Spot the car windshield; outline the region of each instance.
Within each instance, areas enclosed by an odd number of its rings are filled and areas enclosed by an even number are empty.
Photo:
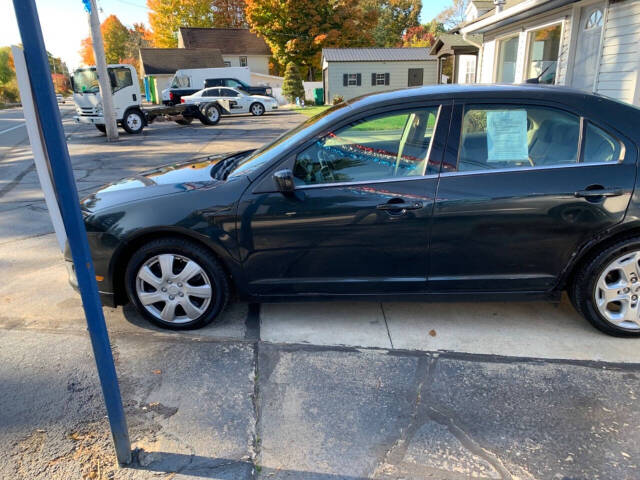
[[[348,103],[341,103],[321,112],[307,120],[298,126],[286,132],[271,142],[258,149],[251,155],[236,164],[234,169],[228,174],[228,178],[240,175],[245,175],[255,171],[272,158],[269,153],[299,133],[320,121],[328,115],[348,106]]]
[[[95,68],[88,68],[86,69],[79,69],[74,72],[73,79],[73,89],[74,93],[97,93],[99,90],[99,85],[97,73]]]

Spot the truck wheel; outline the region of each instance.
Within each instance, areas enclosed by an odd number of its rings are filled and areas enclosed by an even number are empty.
[[[106,126],[103,124],[95,124],[96,129],[103,133],[106,133]]]
[[[144,120],[142,114],[139,110],[134,109],[127,112],[124,117],[122,121],[122,126],[125,131],[130,134],[137,134],[143,131],[144,125]]]
[[[219,109],[216,104],[209,104],[201,107],[201,113],[200,120],[203,124],[211,126],[219,123],[221,114]]]
[[[176,120],[176,123],[180,125],[189,125],[192,123],[193,119],[193,117],[183,117],[182,119]]]
[[[264,114],[265,110],[264,106],[260,103],[256,102],[250,105],[250,112],[255,116],[260,116]]]

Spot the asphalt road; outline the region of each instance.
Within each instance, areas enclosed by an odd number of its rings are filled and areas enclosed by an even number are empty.
[[[636,341],[615,339],[600,334],[579,318],[568,304],[379,304],[374,302],[262,305],[232,304],[219,323],[194,332],[170,333],[150,326],[129,307],[105,310],[135,453],[132,467],[116,469],[80,300],[70,287],[39,187],[19,109],[0,111],[0,188],[0,444],[0,478],[29,479],[106,478],[129,479],[173,478],[346,480],[371,479],[637,479],[640,450],[640,350]],[[71,106],[62,106],[63,122],[80,195],[102,184],[157,166],[210,153],[256,147],[303,120],[300,115],[284,112],[257,119],[249,116],[223,118],[219,126],[157,124],[136,136],[122,135],[120,141],[109,145],[95,128],[73,124]]]

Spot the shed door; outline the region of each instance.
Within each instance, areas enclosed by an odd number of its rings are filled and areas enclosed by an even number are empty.
[[[582,8],[580,17],[572,79],[572,86],[586,91],[592,91],[593,89],[597,64],[599,60],[600,43],[604,17],[604,3]]]
[[[409,68],[408,71],[408,86],[423,86],[423,68]]]

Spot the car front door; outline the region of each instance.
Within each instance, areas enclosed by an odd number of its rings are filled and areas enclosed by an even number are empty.
[[[538,292],[552,288],[578,247],[608,228],[622,221],[634,187],[636,165],[634,149],[618,134],[606,130],[595,122],[568,111],[545,105],[485,104],[469,104],[454,106],[447,151],[443,164],[433,216],[430,256],[429,289],[435,292]]]
[[[296,187],[292,194],[284,194],[275,190],[270,171],[254,190],[246,192],[239,205],[239,242],[250,291],[257,295],[301,294],[420,293],[426,289],[428,230],[437,181],[437,174],[450,119],[450,105],[430,104],[373,114],[361,114],[315,138],[310,139],[285,158],[274,170],[289,168],[293,171]]]
[[[221,88],[221,94],[225,99],[229,100],[229,104],[231,113],[247,113],[249,110],[249,106],[247,102],[245,97],[233,89],[227,88]]]

